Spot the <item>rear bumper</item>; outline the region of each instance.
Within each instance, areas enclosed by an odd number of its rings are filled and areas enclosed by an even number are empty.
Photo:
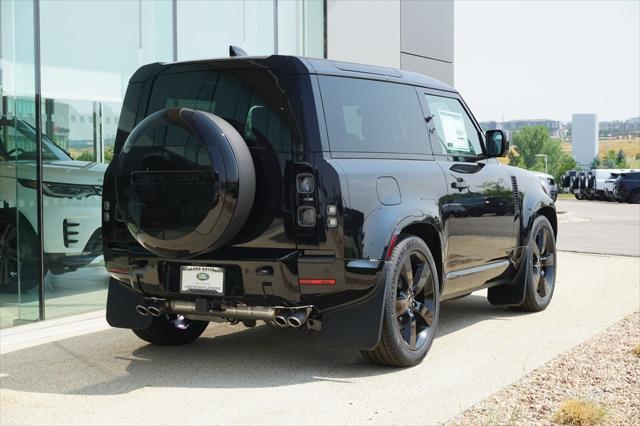
[[[141,303],[161,303],[169,307],[173,301],[181,301],[200,310],[198,319],[206,319],[211,315],[224,318],[219,309],[229,309],[230,313],[234,307],[256,307],[260,309],[278,308],[283,309],[309,307],[309,328],[320,331],[320,341],[331,346],[370,349],[377,345],[380,337],[385,293],[385,263],[365,260],[348,261],[333,259],[325,263],[315,260],[309,263],[297,250],[276,258],[251,259],[243,260],[213,259],[165,260],[152,257],[136,256],[132,263],[129,257],[109,257],[107,267],[112,277],[110,285],[107,308],[107,319],[112,326],[126,328],[140,328],[144,322],[136,312],[136,306]],[[225,267],[224,296],[208,296],[180,293],[180,266],[192,264]],[[298,276],[310,277],[309,272],[320,278],[328,276],[335,277],[335,285],[298,285]]]

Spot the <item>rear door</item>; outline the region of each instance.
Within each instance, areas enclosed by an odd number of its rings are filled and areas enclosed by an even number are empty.
[[[433,91],[422,91],[421,96],[426,115],[432,148],[436,161],[446,176],[448,195],[441,200],[441,207],[448,239],[445,263],[448,284],[444,294],[461,293],[496,278],[504,272],[509,264],[508,259],[514,248],[514,227],[515,207],[512,181],[505,168],[494,159],[484,159],[484,144],[481,130],[469,113],[459,96],[452,93]]]

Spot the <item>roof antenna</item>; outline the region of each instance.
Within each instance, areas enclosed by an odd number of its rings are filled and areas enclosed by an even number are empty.
[[[236,46],[230,45],[229,48],[229,56],[232,57],[243,56],[247,56],[247,53],[241,48]]]

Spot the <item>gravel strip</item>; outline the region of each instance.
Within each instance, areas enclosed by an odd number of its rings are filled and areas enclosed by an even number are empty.
[[[518,381],[465,411],[450,421],[448,425],[505,424],[554,424],[553,417],[561,403],[568,399],[584,399],[603,405],[607,413],[603,424],[618,425],[640,425],[640,358],[631,351],[640,343],[640,312],[636,312],[599,334],[569,351],[556,357],[543,366],[535,370]]]

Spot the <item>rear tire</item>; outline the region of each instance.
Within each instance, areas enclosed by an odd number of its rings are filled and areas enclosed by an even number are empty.
[[[557,267],[557,261],[555,239],[553,229],[547,218],[543,216],[538,216],[534,221],[530,235],[529,246],[532,251],[527,282],[525,289],[525,296],[523,304],[511,307],[511,310],[533,312],[538,312],[544,310],[549,304],[554,293]]]
[[[375,364],[397,367],[409,367],[419,364],[426,355],[432,344],[437,326],[439,313],[439,283],[436,266],[429,249],[423,240],[413,235],[403,235],[393,251],[386,277],[386,288],[381,337],[380,341],[374,349],[360,352],[366,360]]]
[[[153,317],[151,325],[147,329],[141,330],[133,330],[134,334],[143,340],[153,344],[167,346],[177,346],[191,343],[197,339],[205,330],[210,322],[204,321],[189,320],[179,315],[170,315],[166,314],[159,317]]]
[[[640,190],[636,190],[630,195],[629,199],[629,203],[636,204],[640,204]]]

